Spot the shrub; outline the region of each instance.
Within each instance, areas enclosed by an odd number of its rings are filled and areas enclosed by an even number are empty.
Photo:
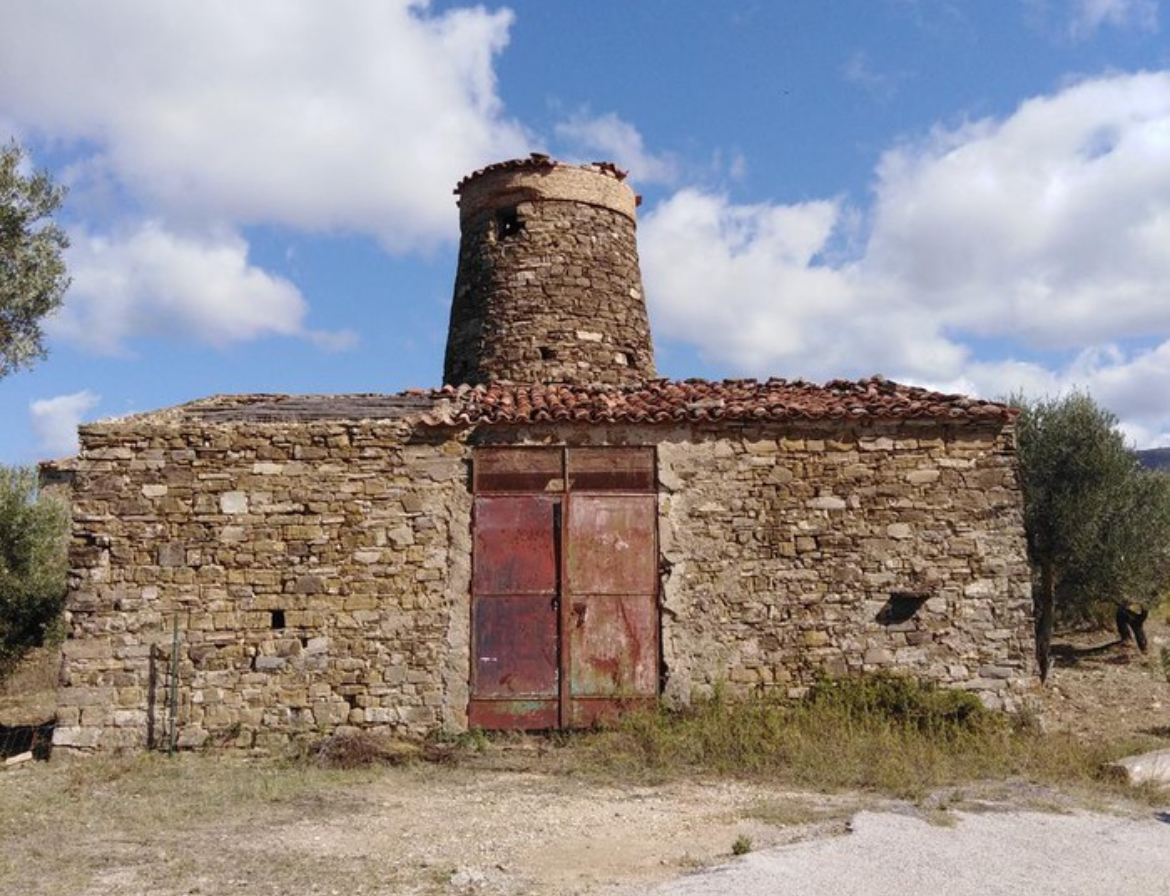
[[[854,721],[905,726],[926,733],[943,735],[970,732],[998,724],[1002,718],[988,711],[976,694],[964,691],[942,688],[933,683],[906,676],[878,674],[864,677],[825,679],[812,688],[805,701],[809,708],[831,713],[837,712]]]

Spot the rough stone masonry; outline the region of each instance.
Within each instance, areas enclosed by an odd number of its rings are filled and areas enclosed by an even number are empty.
[[[468,320],[453,320],[447,365],[475,382],[388,395],[214,397],[171,409],[82,426],[80,455],[46,471],[69,482],[73,519],[71,587],[55,746],[83,750],[177,746],[279,749],[290,740],[355,729],[419,733],[464,730],[476,694],[509,710],[535,696],[553,704],[571,698],[579,677],[613,668],[610,707],[627,699],[628,664],[650,662],[651,695],[677,705],[710,691],[800,693],[819,676],[890,670],[972,690],[991,706],[1012,708],[1032,682],[1030,587],[1014,452],[1013,411],[1001,405],[870,379],[817,385],[787,380],[672,381],[655,378],[648,334],[623,323],[646,315],[636,264],[606,289],[613,311],[588,320],[589,289],[565,262],[596,226],[632,245],[633,195],[612,167],[572,167],[538,157],[487,169],[488,191],[460,185],[479,235],[469,264],[483,283]],[[477,572],[477,451],[536,447],[568,451],[637,448],[652,456],[654,649],[648,660],[624,652],[632,635],[622,601],[573,594],[562,565],[552,599],[486,595]],[[547,662],[551,684],[499,695],[477,670],[486,638],[484,600],[497,608],[526,607],[502,637],[529,665]],[[567,307],[548,292],[539,334],[521,332],[523,313],[496,327],[491,307],[518,308],[505,296],[547,261],[575,283]],[[539,483],[535,503],[567,509],[577,500],[570,477]],[[569,241],[552,238],[548,222],[572,222]],[[548,633],[531,622],[547,606]]]

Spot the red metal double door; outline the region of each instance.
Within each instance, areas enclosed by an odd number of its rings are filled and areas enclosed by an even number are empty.
[[[479,448],[474,459],[472,614],[472,674],[469,722],[474,727],[494,729],[536,729],[588,726],[611,719],[626,708],[652,701],[657,695],[659,642],[654,452],[652,448]]]

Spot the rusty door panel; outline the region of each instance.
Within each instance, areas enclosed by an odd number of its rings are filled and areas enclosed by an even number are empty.
[[[489,730],[523,730],[530,731],[554,729],[560,726],[559,701],[555,699],[545,700],[530,699],[510,700],[481,700],[473,699],[469,702],[468,715],[468,722],[471,727]]]
[[[563,489],[563,451],[559,448],[477,448],[473,469],[475,493],[492,492],[534,492],[559,491]]]
[[[581,447],[570,449],[567,458],[567,477],[571,488],[580,491],[625,491],[652,492],[655,488],[654,450],[650,448]]]
[[[654,695],[657,685],[657,632],[655,604],[652,596],[642,595],[610,596],[573,596],[570,602],[569,625],[570,652],[573,659],[570,686],[572,696],[621,696]]]
[[[558,511],[558,499],[544,496],[476,497],[474,507],[473,595],[536,594],[556,594],[559,573],[556,546],[555,518]]]
[[[575,494],[569,504],[567,578],[568,586],[574,594],[631,594],[656,592],[657,574],[655,537],[656,507],[654,496],[583,495]]]
[[[543,729],[557,726],[559,716],[559,679],[557,607],[551,596],[483,596],[474,602],[473,645],[474,653],[472,695],[469,705],[469,723],[474,727],[497,729]]]
[[[569,702],[560,722],[560,727],[581,729],[616,725],[626,713],[639,709],[652,709],[656,701],[655,695],[641,697],[575,698]]]
[[[555,727],[558,721],[559,705],[558,583],[559,579],[558,533],[559,499],[543,496],[477,496],[474,507],[474,547],[472,581],[472,689],[468,722],[475,727],[529,729]]]
[[[652,702],[658,690],[658,660],[656,502],[654,495],[573,494],[569,496],[565,541],[567,554],[562,616],[562,637],[568,658],[561,660],[567,680],[562,683],[562,724],[577,728],[614,720],[628,707]]]
[[[653,448],[495,448],[476,450],[474,476],[471,697],[468,709],[471,726],[495,729],[581,727],[612,721],[630,707],[652,704],[658,692],[657,517]]]
[[[548,596],[493,596],[477,600],[474,611],[475,675],[475,693],[477,697],[556,696],[558,683],[557,612],[555,601]]]

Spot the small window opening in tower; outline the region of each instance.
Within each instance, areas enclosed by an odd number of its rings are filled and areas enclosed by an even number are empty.
[[[505,239],[519,234],[524,228],[524,223],[515,207],[498,210],[496,218],[496,228],[498,238]]]
[[[553,361],[557,359],[557,352],[555,348],[547,346],[543,346],[539,348],[541,360],[544,361]]]

